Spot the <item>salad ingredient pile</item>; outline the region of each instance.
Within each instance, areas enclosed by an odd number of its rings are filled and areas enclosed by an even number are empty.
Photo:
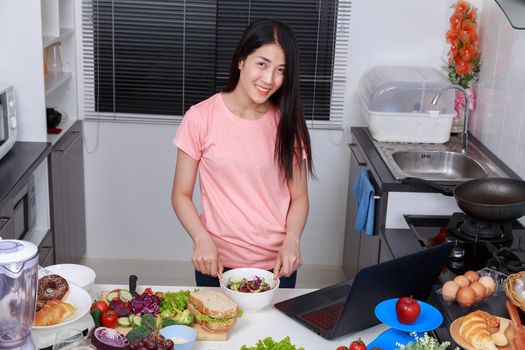
[[[240,292],[249,293],[255,293],[264,292],[270,290],[271,286],[267,283],[265,281],[264,277],[255,276],[253,279],[248,281],[246,278],[238,279],[230,279],[230,280],[227,286],[229,289]]]

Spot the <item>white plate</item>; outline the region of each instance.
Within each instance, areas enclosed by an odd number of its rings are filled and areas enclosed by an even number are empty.
[[[49,326],[32,326],[33,329],[39,329],[44,330],[56,328],[72,322],[77,320],[89,312],[92,303],[90,295],[86,291],[80,287],[73,284],[69,284],[69,290],[67,294],[62,301],[66,303],[72,304],[76,309],[75,313],[68,318],[63,322],[55,325]]]

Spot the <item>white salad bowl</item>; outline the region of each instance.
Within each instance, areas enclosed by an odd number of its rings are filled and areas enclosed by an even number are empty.
[[[255,268],[236,268],[223,273],[223,277],[220,281],[221,288],[224,293],[239,305],[240,308],[244,311],[252,311],[259,310],[269,305],[271,302],[279,285],[279,280],[274,281],[273,277],[273,273],[266,270]],[[264,292],[256,292],[252,293],[235,291],[227,287],[231,279],[238,280],[245,278],[249,281],[254,279],[256,276],[264,279],[264,281],[270,285],[271,289]]]
[[[94,285],[96,275],[95,271],[88,267],[83,265],[77,264],[59,264],[45,267],[45,270],[63,277],[69,282],[73,283],[77,285],[89,293],[90,293]]]

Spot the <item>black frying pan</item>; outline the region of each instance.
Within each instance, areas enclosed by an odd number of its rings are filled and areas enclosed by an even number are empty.
[[[451,191],[434,182],[416,178],[405,178],[400,181],[409,184],[422,184],[436,189],[444,195],[454,196],[460,209],[464,211],[467,215],[480,220],[491,221],[506,221],[516,219],[525,215],[525,181],[511,178],[490,177],[468,180],[458,185]]]

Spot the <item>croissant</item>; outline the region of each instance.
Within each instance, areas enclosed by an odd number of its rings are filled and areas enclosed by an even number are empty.
[[[69,317],[75,313],[76,309],[73,305],[63,302],[59,300],[49,300],[43,305],[41,309],[36,312],[33,323],[34,326],[49,326],[58,324],[63,322]]]
[[[499,328],[499,320],[495,317],[485,312],[478,310],[465,316],[458,330],[459,335],[477,349],[482,350],[498,350],[491,336],[490,329]],[[497,324],[497,328],[493,326]]]

